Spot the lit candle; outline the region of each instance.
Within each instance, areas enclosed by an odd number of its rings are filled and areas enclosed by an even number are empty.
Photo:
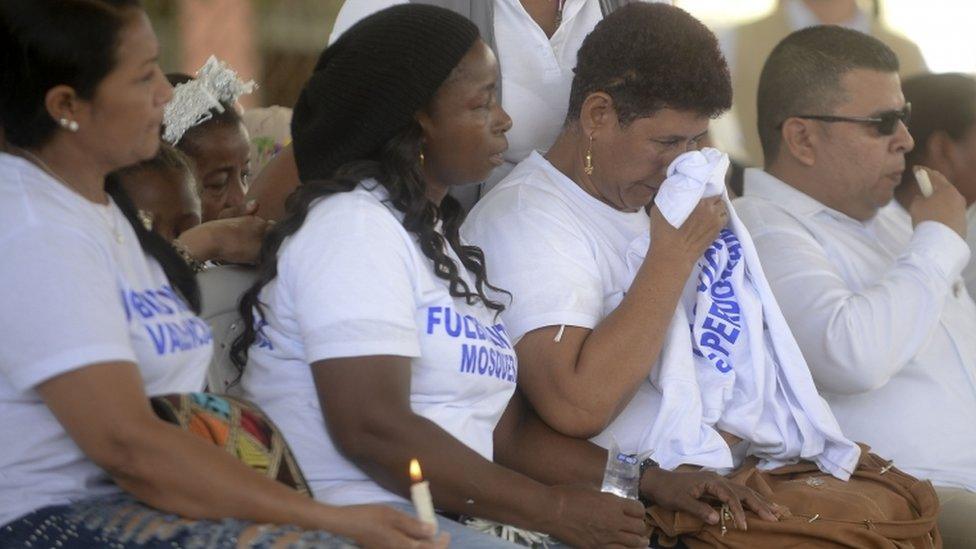
[[[409,470],[410,476],[413,483],[410,490],[412,502],[417,512],[418,518],[422,521],[433,525],[437,528],[437,523],[428,482],[423,479],[420,465],[417,459],[412,459],[410,463]]]

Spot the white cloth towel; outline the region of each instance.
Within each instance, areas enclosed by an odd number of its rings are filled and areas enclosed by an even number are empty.
[[[663,394],[660,410],[640,447],[653,449],[656,460],[668,469],[687,463],[724,470],[739,465],[718,430],[744,438],[745,454],[759,457],[761,468],[768,469],[805,459],[815,462],[823,471],[846,481],[856,465],[861,449],[844,436],[827,403],[819,396],[803,356],[775,300],[761,268],[753,242],[732,207],[725,190],[724,176],[729,163],[728,156],[712,148],[682,154],[673,162],[654,202],[664,216],[674,227],[680,227],[703,197],[722,195],[729,211],[729,223],[700,259],[678,305],[659,360],[651,375],[651,383]],[[648,234],[634,241],[628,251],[628,266],[633,277],[647,253],[651,238]]]

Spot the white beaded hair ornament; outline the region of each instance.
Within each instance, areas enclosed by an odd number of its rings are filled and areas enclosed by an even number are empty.
[[[212,116],[211,109],[224,113],[222,102],[233,105],[241,95],[252,93],[258,86],[253,80],[246,82],[241,81],[236,72],[224,62],[211,55],[205,63],[197,72],[194,80],[179,84],[175,87],[172,100],[164,107],[163,128],[163,139],[170,144],[175,146],[189,129],[209,120]]]

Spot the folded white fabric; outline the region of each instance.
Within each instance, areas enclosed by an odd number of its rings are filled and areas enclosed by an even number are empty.
[[[745,454],[760,458],[760,468],[773,468],[803,459],[815,462],[823,471],[846,481],[856,465],[861,450],[844,436],[826,402],[819,396],[807,366],[766,281],[753,242],[732,207],[725,190],[724,176],[729,164],[728,157],[714,148],[682,154],[673,162],[654,202],[671,225],[680,227],[703,197],[722,195],[729,211],[729,222],[698,263],[678,305],[659,360],[651,375],[651,382],[662,394],[661,408],[640,448],[654,448],[656,460],[668,469],[686,463],[726,470],[737,465],[730,449],[717,431],[725,431],[746,440]],[[628,252],[628,265],[633,276],[645,258],[650,242],[649,234],[632,242]]]

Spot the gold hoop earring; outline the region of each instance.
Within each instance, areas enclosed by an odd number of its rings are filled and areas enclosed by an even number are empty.
[[[585,154],[584,169],[584,173],[587,175],[592,175],[594,170],[592,159],[592,144],[593,140],[592,136],[590,136],[587,150]]]

